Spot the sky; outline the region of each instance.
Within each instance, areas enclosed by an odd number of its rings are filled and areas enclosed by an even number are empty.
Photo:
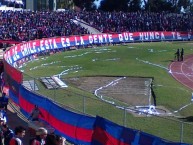
[[[97,0],[99,1],[95,0],[95,2],[94,3],[96,4],[97,8],[102,0]]]

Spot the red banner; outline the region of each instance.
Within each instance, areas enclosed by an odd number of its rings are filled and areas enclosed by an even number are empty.
[[[9,64],[5,61],[4,60],[4,65],[5,73],[8,75],[14,80],[18,83],[21,84],[23,80],[22,72],[21,72]]]

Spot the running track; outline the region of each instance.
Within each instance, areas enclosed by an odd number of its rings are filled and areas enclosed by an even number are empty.
[[[169,67],[171,75],[178,81],[182,84],[189,88],[189,89],[193,90],[193,54],[191,55],[189,55],[184,57],[184,61],[179,61],[181,62],[175,61],[173,61],[170,65]]]

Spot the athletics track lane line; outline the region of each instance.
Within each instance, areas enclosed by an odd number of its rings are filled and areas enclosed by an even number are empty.
[[[169,67],[170,67],[170,72],[173,77],[179,82],[190,89],[193,90],[193,55],[190,55],[186,57],[185,56],[184,61],[179,61],[181,62],[176,61],[172,62]]]

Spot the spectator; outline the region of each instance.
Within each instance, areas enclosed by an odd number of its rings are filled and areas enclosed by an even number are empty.
[[[46,129],[42,127],[40,127],[36,132],[36,137],[31,139],[30,141],[30,145],[46,145],[46,139],[48,131]]]
[[[180,54],[180,58],[182,62],[184,58],[184,48],[182,48]]]
[[[5,125],[2,125],[3,134],[4,142],[3,140],[4,144],[5,145],[9,145],[9,143],[11,139],[14,135],[14,132],[9,128],[7,124],[3,124]]]
[[[37,105],[36,104],[30,115],[28,119],[29,121],[31,119],[33,121],[39,121],[39,116],[40,114],[43,118],[44,117],[42,113]]]
[[[65,145],[66,139],[63,137],[59,135],[56,135],[55,141],[56,139],[56,145]]]
[[[3,118],[0,118],[0,145],[3,145],[3,131],[1,127],[2,127],[3,124],[4,126],[5,122]]]
[[[22,140],[23,137],[25,136],[26,130],[23,126],[17,126],[15,129],[14,133],[15,135],[11,138],[10,143],[9,145],[23,145]]]
[[[1,97],[0,98],[0,108],[5,110],[6,111],[7,111],[8,101],[8,97],[7,97],[5,92],[3,92]]]
[[[6,125],[5,121],[6,120],[0,117],[0,126],[4,125],[5,123]],[[1,131],[1,127],[0,129]]]
[[[180,61],[180,49],[177,49],[176,53],[175,54],[175,59],[177,59],[177,61]]]
[[[6,112],[4,108],[0,108],[0,119],[6,123],[7,121],[7,116]]]
[[[2,72],[0,76],[1,82],[1,93],[3,93],[3,89],[5,85],[4,72]]]
[[[59,135],[52,134],[48,134],[46,138],[46,145],[65,145],[66,139],[63,137]]]

